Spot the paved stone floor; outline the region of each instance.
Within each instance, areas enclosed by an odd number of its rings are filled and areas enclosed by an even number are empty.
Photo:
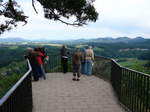
[[[47,79],[45,80],[41,79],[40,81],[32,83],[33,89],[33,104],[34,102],[33,112],[124,112],[124,111],[117,102],[116,98],[115,98],[110,84],[107,82],[94,76],[81,76],[81,80],[79,82],[75,81],[72,81],[72,74],[70,73],[65,74],[61,73],[49,73],[51,74],[47,74]]]

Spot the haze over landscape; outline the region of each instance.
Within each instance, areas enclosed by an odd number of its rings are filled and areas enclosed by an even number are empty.
[[[18,37],[26,39],[32,39],[30,40],[39,39],[57,40],[72,39],[85,39],[101,37],[111,37],[115,38],[120,37],[127,37],[134,38],[140,36],[144,37],[145,38],[150,38],[150,25],[149,21],[150,17],[150,12],[149,14],[150,6],[149,8],[150,1],[148,0],[121,0],[123,1],[117,0],[96,0],[95,5],[96,8],[99,14],[99,18],[96,23],[90,23],[86,26],[82,27],[76,27],[68,26],[59,22],[51,21],[44,19],[42,8],[38,2],[36,2],[36,10],[37,8],[39,14],[36,14],[32,6],[31,1],[32,0],[17,0],[21,5],[22,9],[24,10],[26,15],[29,16],[28,20],[28,24],[24,26],[21,24],[16,28],[8,32],[6,32],[0,36],[1,38],[12,37]]]

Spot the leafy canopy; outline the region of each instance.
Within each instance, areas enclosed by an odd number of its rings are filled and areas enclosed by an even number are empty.
[[[88,22],[96,22],[96,21],[98,18],[98,13],[97,13],[93,4],[93,2],[96,0],[36,0],[38,2],[43,6],[44,13],[44,17],[50,20],[59,21],[63,23],[68,25],[79,26],[87,25]],[[28,17],[24,15],[23,10],[22,12],[21,8],[15,0],[0,0],[0,17],[6,18],[6,20],[3,20],[3,22],[0,21],[0,34],[1,34],[7,30],[9,30],[17,26],[17,22],[24,22],[25,24],[27,23],[27,19]],[[32,3],[33,7],[37,13],[36,8],[34,5],[34,0],[32,0]],[[72,17],[73,17],[72,22],[71,22],[68,20]]]

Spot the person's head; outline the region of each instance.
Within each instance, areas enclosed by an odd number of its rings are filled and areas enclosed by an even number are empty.
[[[39,48],[34,48],[34,51],[39,51]]]
[[[88,49],[92,49],[92,46],[88,46]]]
[[[65,45],[62,45],[62,48],[65,48]]]
[[[45,52],[45,48],[41,46],[37,48],[39,49],[39,51],[43,53]]]
[[[32,52],[33,50],[33,48],[29,47],[27,48],[27,52]]]
[[[86,49],[85,48],[81,48],[80,50],[81,52],[85,52]]]
[[[76,48],[76,52],[80,52],[80,49],[78,48]]]
[[[62,45],[62,48],[67,48],[66,45]]]

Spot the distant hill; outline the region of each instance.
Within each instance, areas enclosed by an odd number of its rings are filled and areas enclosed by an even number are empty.
[[[0,42],[23,42],[27,40],[17,37],[19,38],[0,38]]]
[[[149,40],[150,40],[150,39],[145,39],[142,37],[137,37],[132,39],[127,37],[119,37],[117,38],[102,38],[92,39],[89,41],[93,42],[106,43],[140,43],[138,42],[142,43],[140,42],[145,42]]]
[[[0,43],[9,42],[14,42],[18,43],[23,42],[39,42],[46,43],[44,42],[49,43],[54,43],[69,44],[79,44],[91,42],[102,43],[137,43],[150,42],[150,39],[146,39],[142,37],[131,38],[127,37],[120,37],[116,38],[108,37],[98,37],[100,38],[88,39],[80,39],[72,40],[74,39],[66,40],[28,40],[20,38],[0,38]]]
[[[129,42],[138,43],[147,42],[145,41],[150,41],[150,39],[145,39],[142,37],[137,37],[135,38],[130,40]]]

